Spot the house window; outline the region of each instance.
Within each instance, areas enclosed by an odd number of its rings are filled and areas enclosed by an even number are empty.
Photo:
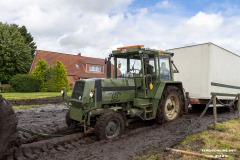
[[[93,66],[89,66],[89,71],[96,72],[101,72],[101,66],[97,65],[91,65]]]

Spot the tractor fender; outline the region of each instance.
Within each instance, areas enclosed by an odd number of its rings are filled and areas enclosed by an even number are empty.
[[[154,99],[156,99],[160,100],[162,96],[165,86],[171,85],[174,86],[178,87],[181,91],[184,96],[183,85],[182,87],[182,82],[174,81],[170,82],[161,82],[157,90],[155,96],[154,94]]]

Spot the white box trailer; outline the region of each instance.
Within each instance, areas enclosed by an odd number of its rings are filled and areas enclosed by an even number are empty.
[[[172,49],[166,50],[174,53],[173,59],[174,63],[180,72],[173,75],[176,81],[182,81],[185,92],[189,92],[190,102],[192,104],[200,104],[210,99],[212,94],[215,94],[223,99],[232,99],[240,92],[240,56],[233,53],[227,50],[212,43],[205,43],[203,44],[195,45]]]

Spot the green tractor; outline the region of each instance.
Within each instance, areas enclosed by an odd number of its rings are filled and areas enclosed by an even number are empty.
[[[85,132],[87,132],[94,129],[97,139],[111,139],[119,136],[124,130],[125,126],[128,126],[131,121],[139,119],[142,120],[155,120],[159,123],[169,122],[180,116],[184,108],[184,95],[182,83],[173,80],[173,73],[178,71],[172,60],[173,53],[146,48],[142,45],[136,45],[134,46],[121,47],[113,51],[106,60],[108,73],[108,78],[104,79],[81,79],[76,81],[74,87],[72,94],[68,102],[69,111],[66,116],[66,121],[67,125],[72,127],[83,126]],[[114,59],[114,78],[110,78],[111,69],[111,59]]]

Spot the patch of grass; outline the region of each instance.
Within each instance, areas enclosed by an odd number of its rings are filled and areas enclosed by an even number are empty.
[[[217,123],[216,126],[216,130],[220,131],[224,131],[228,129],[227,126],[221,123]],[[211,124],[210,127],[212,129],[214,129],[214,124]],[[232,123],[232,122],[231,121],[231,123]]]
[[[147,152],[142,155],[134,157],[133,160],[158,160],[161,156],[161,154],[155,150],[151,149],[153,150],[144,151]]]
[[[8,100],[23,99],[30,99],[43,98],[50,97],[61,96],[61,93],[59,92],[33,92],[35,93],[0,93],[1,94],[2,94],[3,97]],[[72,91],[70,91],[66,94],[69,96],[70,96]]]
[[[233,124],[239,123],[239,120],[233,119],[231,120],[229,120],[228,123]]]
[[[196,135],[191,135],[187,137],[186,138],[182,143],[186,145],[196,140],[197,138],[198,140],[198,136]]]

